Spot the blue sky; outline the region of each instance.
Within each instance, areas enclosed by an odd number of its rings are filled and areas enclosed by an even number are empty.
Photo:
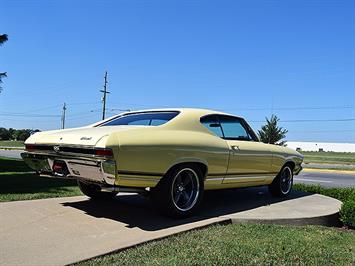
[[[249,121],[255,130],[259,129],[265,117],[274,113],[279,116],[281,125],[288,129],[287,140],[305,141],[355,142],[355,5],[353,1],[176,1],[33,1],[3,0],[1,4],[0,31],[9,35],[9,41],[0,48],[0,71],[8,71],[8,78],[4,79],[3,91],[0,95],[0,127],[55,129],[60,127],[61,104],[67,102],[67,127],[74,127],[88,124],[100,120],[101,96],[99,91],[102,87],[105,69],[109,72],[109,90],[108,103],[109,115],[119,111],[110,109],[137,109],[161,107],[199,107],[216,109],[243,116]],[[312,120],[354,119],[350,121],[314,121]]]

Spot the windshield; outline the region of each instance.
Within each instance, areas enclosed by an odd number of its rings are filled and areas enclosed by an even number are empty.
[[[179,112],[173,111],[169,111],[167,112],[152,112],[136,113],[126,114],[112,119],[100,125],[101,126],[106,126],[127,125],[133,125],[154,126],[158,126],[163,124],[167,122],[177,116]]]

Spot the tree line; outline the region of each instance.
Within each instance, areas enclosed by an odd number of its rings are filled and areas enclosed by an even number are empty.
[[[10,128],[8,129],[0,127],[0,140],[9,140],[24,141],[31,135],[37,132],[40,132],[40,130],[36,129],[37,130],[27,129],[16,129]]]

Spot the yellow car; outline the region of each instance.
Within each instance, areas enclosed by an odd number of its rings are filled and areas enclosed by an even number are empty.
[[[268,185],[271,193],[276,196],[287,196],[292,189],[293,177],[301,171],[302,155],[295,151],[285,147],[261,143],[251,128],[243,118],[211,110],[182,108],[184,109],[161,109],[130,112],[118,115],[86,127],[71,129],[42,132],[35,134],[25,141],[26,151],[21,155],[25,162],[40,175],[77,179],[79,187],[84,194],[94,199],[115,195],[119,192],[149,193],[165,213],[177,217],[184,217],[193,214],[200,204],[205,190]]]

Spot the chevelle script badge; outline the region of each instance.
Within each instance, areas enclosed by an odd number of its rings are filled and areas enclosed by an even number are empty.
[[[91,137],[81,137],[80,141],[81,140],[91,140],[93,138]]]

